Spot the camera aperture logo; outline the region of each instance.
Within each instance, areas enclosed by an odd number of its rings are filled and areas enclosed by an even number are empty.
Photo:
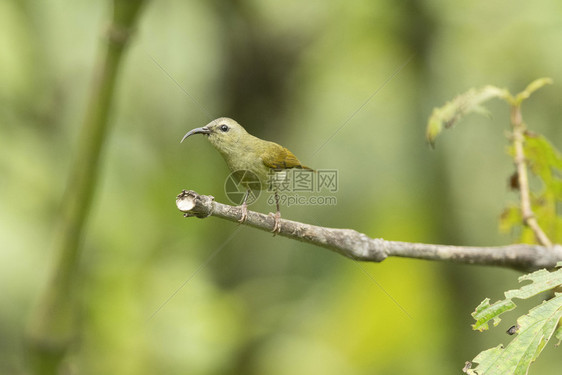
[[[279,197],[279,202],[282,206],[303,205],[337,205],[337,198],[333,193],[337,193],[339,186],[338,170],[286,169],[288,170],[271,170],[267,177],[267,181],[263,184],[255,173],[248,170],[241,170],[233,172],[228,176],[225,182],[225,192],[229,200],[236,205],[242,204],[245,195],[249,189],[247,204],[250,205],[258,199],[262,190],[265,190],[272,195],[268,198],[268,204],[275,205],[275,199],[273,195],[276,191]]]
[[[231,203],[238,205],[242,204],[245,196],[248,192],[248,196],[246,202],[249,205],[255,202],[259,198],[262,188],[261,182],[256,174],[248,170],[240,170],[230,173],[225,181],[224,191]]]

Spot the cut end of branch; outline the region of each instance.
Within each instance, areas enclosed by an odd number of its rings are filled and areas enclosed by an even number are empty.
[[[200,195],[194,191],[190,190],[183,190],[176,198],[176,205],[179,210],[184,213],[184,217],[190,217],[194,216],[200,218],[206,218],[212,214],[212,202],[215,198],[211,196],[204,196]]]
[[[195,199],[197,195],[196,192],[183,190],[182,193],[179,194],[176,199],[176,204],[178,209],[183,212],[186,213],[190,212],[195,206]]]

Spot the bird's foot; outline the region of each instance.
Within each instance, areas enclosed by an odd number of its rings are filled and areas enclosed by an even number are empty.
[[[273,235],[279,234],[281,230],[280,220],[281,216],[280,212],[279,211],[274,214],[272,213],[269,214],[274,217],[274,223],[272,231]]]
[[[237,221],[241,224],[245,222],[246,221],[248,212],[247,208],[247,204],[245,202],[240,206],[241,208],[241,218]]]

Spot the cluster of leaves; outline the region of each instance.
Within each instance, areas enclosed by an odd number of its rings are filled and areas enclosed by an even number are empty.
[[[530,365],[538,356],[553,335],[558,339],[558,346],[562,340],[562,327],[560,323],[562,316],[562,293],[554,293],[554,297],[531,309],[528,314],[522,316],[517,319],[517,324],[508,330],[508,334],[516,334],[515,338],[505,347],[501,345],[484,351],[477,355],[472,361],[479,364],[473,370],[471,362],[466,366],[464,372],[471,375],[518,374],[527,374]],[[500,314],[514,309],[517,305],[513,302],[514,298],[527,299],[543,292],[554,290],[562,286],[562,262],[558,262],[556,270],[552,272],[541,270],[520,277],[519,282],[527,280],[532,282],[518,289],[505,292],[505,298],[490,305],[490,299],[486,298],[476,309],[472,315],[476,321],[472,328],[479,331],[488,330],[490,320],[495,327],[500,323]]]
[[[516,335],[506,348],[502,345],[483,351],[474,358],[472,362],[468,362],[463,370],[467,374],[477,375],[508,374],[527,374],[530,365],[538,356],[553,334],[558,340],[558,346],[562,338],[562,327],[560,323],[562,316],[562,293],[553,292],[554,297],[531,309],[528,314],[521,316],[515,325],[508,330],[509,335]],[[545,137],[529,132],[521,121],[512,118],[512,125],[520,131],[524,130],[523,150],[527,167],[537,181],[531,184],[530,195],[531,208],[541,228],[554,243],[560,243],[562,234],[562,217],[557,215],[557,207],[562,201],[562,155]],[[513,113],[520,115],[520,104],[535,91],[545,85],[553,82],[547,78],[541,78],[529,84],[525,90],[515,96],[505,89],[489,86],[479,89],[472,89],[433,111],[428,123],[426,135],[429,142],[433,147],[436,137],[445,129],[451,127],[466,115],[473,112],[483,114],[489,113],[481,104],[493,98],[504,99],[510,106]],[[497,327],[502,313],[515,309],[514,298],[525,299],[547,291],[562,291],[562,262],[559,262],[555,271],[540,270],[520,277],[519,281],[528,280],[532,282],[519,289],[505,292],[505,299],[493,303],[487,298],[478,306],[472,315],[476,321],[472,328],[479,331],[487,330],[490,321]],[[535,233],[525,225],[519,205],[510,204],[501,216],[500,229],[506,231],[520,230],[521,234],[520,242],[531,243],[536,242]],[[519,177],[516,172],[511,179],[512,189],[519,190]],[[510,146],[507,151],[515,159],[514,147]],[[473,363],[477,363],[477,367],[472,368]]]
[[[545,137],[525,130],[524,152],[527,164],[532,174],[538,182],[531,185],[536,188],[531,191],[530,197],[532,210],[537,218],[539,225],[550,239],[557,244],[562,240],[562,218],[556,214],[557,206],[562,203],[562,155]],[[548,78],[542,78],[534,81],[530,84],[520,93],[513,96],[508,90],[489,85],[479,89],[472,89],[458,96],[443,106],[434,109],[427,126],[426,136],[429,143],[434,146],[436,137],[445,129],[451,127],[467,114],[476,113],[487,115],[488,111],[483,107],[483,103],[493,98],[504,99],[509,105],[517,107],[535,91],[547,84],[551,84],[552,80]],[[535,243],[536,239],[531,229],[524,226],[521,211],[519,205],[509,204],[501,215],[500,228],[502,232],[520,231],[520,242],[527,243]],[[511,186],[515,189],[519,188],[517,174],[514,174],[511,179]],[[508,153],[514,157],[513,147],[508,147]]]
[[[554,243],[560,243],[562,239],[562,217],[557,215],[557,206],[562,203],[562,155],[545,137],[526,131],[524,149],[526,160],[530,170],[539,182],[536,190],[531,192],[531,206],[540,226]],[[514,230],[521,230],[520,242],[533,244],[536,240],[532,231],[526,226],[521,227],[522,219],[519,205],[509,204],[501,215],[500,224],[500,231],[505,232],[510,232]],[[513,188],[518,188],[517,183],[512,183]],[[511,180],[516,182],[516,174]]]

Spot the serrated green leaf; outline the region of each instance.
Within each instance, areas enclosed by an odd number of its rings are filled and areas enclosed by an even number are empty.
[[[537,357],[553,335],[559,340],[562,340],[562,328],[558,327],[559,323],[562,318],[562,293],[555,293],[555,297],[542,303],[530,310],[528,314],[522,316],[517,319],[517,335],[505,349],[502,345],[484,351],[477,355],[472,362],[479,364],[473,369],[467,370],[468,374],[479,375],[514,374],[526,374],[530,365]],[[519,282],[530,281],[530,283],[518,289],[505,291],[505,299],[490,305],[490,301],[487,297],[476,309],[472,315],[476,321],[472,328],[481,331],[488,329],[488,321],[493,320],[495,326],[499,321],[499,315],[516,307],[512,300],[513,298],[526,299],[546,291],[562,286],[562,262],[558,262],[556,271],[540,270],[520,277]]]
[[[543,179],[550,179],[552,175],[552,170],[555,169],[562,170],[562,154],[543,136],[535,134],[525,136],[525,147],[524,149],[525,155],[531,170],[534,174]]]
[[[552,84],[553,82],[551,78],[545,77],[546,78],[541,78],[536,80],[532,82],[521,92],[516,96],[515,101],[518,105],[519,104],[524,100],[528,98],[533,92],[539,89],[548,84]]]
[[[433,145],[436,137],[444,128],[448,128],[452,126],[465,115],[472,113],[488,114],[487,110],[481,104],[492,98],[502,98],[506,99],[511,98],[511,94],[507,90],[498,88],[494,86],[487,86],[480,89],[471,89],[465,93],[459,95],[441,107],[435,108],[434,109],[428,121],[426,132],[426,137],[429,143]]]
[[[562,316],[562,295],[558,294],[556,297],[544,302],[540,305],[530,310],[529,314],[520,317],[517,322],[519,327],[517,335],[505,349],[501,346],[496,347],[482,352],[474,358],[473,363],[479,363],[477,367],[468,371],[469,374],[487,375],[520,374],[526,374],[531,363],[535,360],[542,350],[547,342],[552,336]]]
[[[472,325],[473,329],[476,330],[483,331],[489,329],[488,322],[493,319],[493,325],[497,326],[501,320],[499,317],[499,315],[506,311],[512,310],[516,307],[515,303],[509,299],[503,300],[498,301],[491,305],[489,303],[489,298],[486,298],[476,309],[472,314],[473,317],[476,321],[476,323]]]
[[[505,312],[513,309],[517,306],[512,300],[513,298],[526,299],[541,293],[552,289],[562,285],[562,268],[552,272],[542,269],[529,274],[524,275],[519,278],[519,283],[528,280],[532,282],[518,289],[506,291],[504,300],[500,300],[491,305],[489,298],[484,299],[471,315],[477,321],[472,326],[474,330],[483,331],[489,329],[488,322],[493,319],[493,325],[497,326],[501,320],[498,316]]]
[[[562,285],[562,268],[552,272],[542,269],[519,277],[519,283],[530,279],[531,283],[524,286],[518,289],[506,291],[504,296],[508,299],[517,298],[522,299],[526,299],[541,293],[552,289]]]
[[[467,370],[467,374],[475,375],[484,374],[480,369],[493,369],[493,366],[499,367],[502,364],[496,364],[496,359],[500,356],[504,349],[503,345],[499,344],[497,347],[491,348],[480,353],[473,359],[472,363],[478,363],[478,366],[475,368]],[[501,368],[496,369],[501,371]]]
[[[531,207],[537,219],[540,226],[551,240],[555,242],[562,240],[562,217],[559,216],[557,207],[562,200],[562,155],[545,137],[535,134],[526,134],[525,138],[524,149],[526,159],[530,169],[534,176],[541,182],[538,189],[536,187],[531,195]]]

